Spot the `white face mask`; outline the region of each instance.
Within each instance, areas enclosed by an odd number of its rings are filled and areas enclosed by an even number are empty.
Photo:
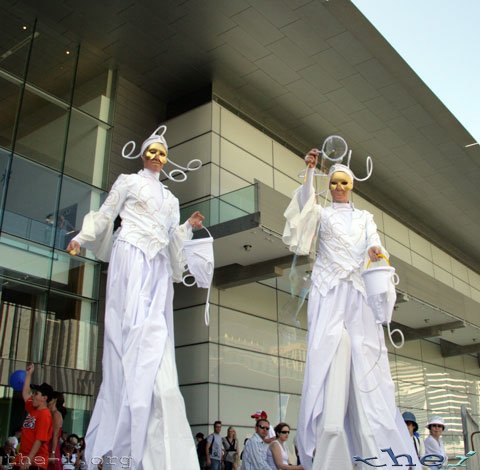
[[[210,289],[214,272],[214,263],[213,238],[211,237],[185,241],[183,251],[188,267],[189,273],[185,274],[182,280],[183,284],[190,287],[196,284],[198,287],[208,289],[205,311],[205,322],[208,327],[209,321],[209,301]],[[189,282],[188,278],[193,278],[193,281]]]

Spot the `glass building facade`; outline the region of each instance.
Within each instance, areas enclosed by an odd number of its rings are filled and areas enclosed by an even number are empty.
[[[0,98],[2,105],[0,124],[0,361],[1,366],[0,385],[0,435],[7,436],[23,421],[23,400],[8,386],[9,376],[15,370],[24,369],[27,362],[38,364],[35,379],[52,383],[55,389],[65,392],[69,409],[64,428],[83,434],[91,409],[97,360],[97,347],[99,332],[98,314],[100,295],[101,264],[87,252],[73,259],[64,251],[69,241],[79,231],[84,214],[98,208],[105,193],[107,158],[111,127],[112,94],[114,85],[113,74],[99,59],[97,64],[88,51],[56,34],[35,20],[29,23],[2,10],[2,22],[5,26],[0,42]]]

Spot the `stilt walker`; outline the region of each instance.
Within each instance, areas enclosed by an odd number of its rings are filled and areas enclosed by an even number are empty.
[[[390,318],[378,319],[369,305],[362,273],[367,259],[374,263],[388,255],[382,245],[371,213],[355,208],[349,199],[356,178],[349,166],[351,155],[350,150],[347,166],[340,163],[347,151],[338,152],[335,148],[327,150],[332,138],[344,140],[337,136],[331,136],[321,149],[312,149],[305,158],[307,167],[304,183],[295,193],[284,215],[287,219],[283,239],[294,253],[304,255],[310,252],[313,238],[318,237],[318,252],[312,273],[308,304],[308,347],[297,435],[297,442],[301,463],[306,470],[346,470],[354,468],[355,456],[363,458],[378,457],[372,463],[386,469],[394,469],[392,459],[380,449],[391,448],[394,454],[409,454],[418,469],[420,465],[406,427],[395,403],[394,385],[391,378],[382,324]],[[325,207],[317,204],[313,182],[319,155],[324,160],[334,161],[327,175],[332,204]],[[391,292],[377,298],[391,313],[395,300],[395,291],[392,283]],[[372,161],[368,156],[367,164],[368,178],[372,171]]]
[[[86,435],[86,460],[89,469],[97,468],[97,464],[102,463],[104,469],[128,468],[138,470],[182,470],[199,468],[194,442],[186,416],[184,402],[179,389],[174,353],[173,312],[173,282],[181,282],[186,264],[183,250],[184,242],[192,238],[192,229],[202,227],[203,216],[198,212],[193,213],[184,225],[179,225],[179,201],[160,181],[161,174],[175,181],[186,181],[188,171],[201,167],[200,160],[192,160],[185,168],[167,160],[168,146],[164,136],[167,126],[160,126],[143,143],[139,154],[133,155],[136,143],[128,141],[121,154],[126,158],[142,158],[144,169],[135,174],[119,175],[100,211],[87,213],[81,231],[70,243],[67,249],[72,255],[79,254],[81,246],[92,249],[98,258],[109,262],[106,299],[104,344],[102,368],[103,380]],[[123,222],[112,243],[113,223],[118,214]],[[166,174],[164,167],[169,162],[176,168]]]

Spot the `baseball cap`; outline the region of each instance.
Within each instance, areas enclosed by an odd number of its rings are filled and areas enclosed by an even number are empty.
[[[33,390],[38,391],[43,395],[47,397],[47,401],[51,401],[54,396],[54,391],[51,385],[50,385],[46,383],[43,383],[40,385],[31,384],[30,387]]]

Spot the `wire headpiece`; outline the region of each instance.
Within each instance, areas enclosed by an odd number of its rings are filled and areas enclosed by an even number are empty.
[[[167,129],[167,125],[160,125],[142,144],[140,152],[138,154],[134,155],[136,144],[133,140],[126,143],[122,149],[122,157],[128,159],[135,159],[143,156],[146,150],[154,143],[158,143],[162,144],[168,153],[168,145],[164,136]],[[170,159],[166,162],[172,164],[175,168],[167,172],[162,168],[161,172],[170,180],[176,182],[184,182],[187,178],[187,172],[198,170],[203,165],[200,159],[193,159],[188,162],[186,166],[181,166]]]
[[[338,135],[329,135],[324,141],[320,153],[321,159],[320,168],[324,168],[327,160],[334,163],[329,170],[328,175],[321,171],[315,170],[315,176],[326,177],[330,178],[335,171],[342,171],[347,173],[351,176],[353,180],[360,181],[366,181],[372,175],[373,169],[373,162],[371,157],[367,155],[366,162],[366,167],[367,173],[366,177],[362,178],[357,177],[350,168],[350,164],[352,155],[352,150],[348,148],[347,143],[344,138]],[[299,177],[305,177],[306,171],[305,168],[299,175]],[[347,157],[347,163],[345,166],[342,162],[346,155]]]

